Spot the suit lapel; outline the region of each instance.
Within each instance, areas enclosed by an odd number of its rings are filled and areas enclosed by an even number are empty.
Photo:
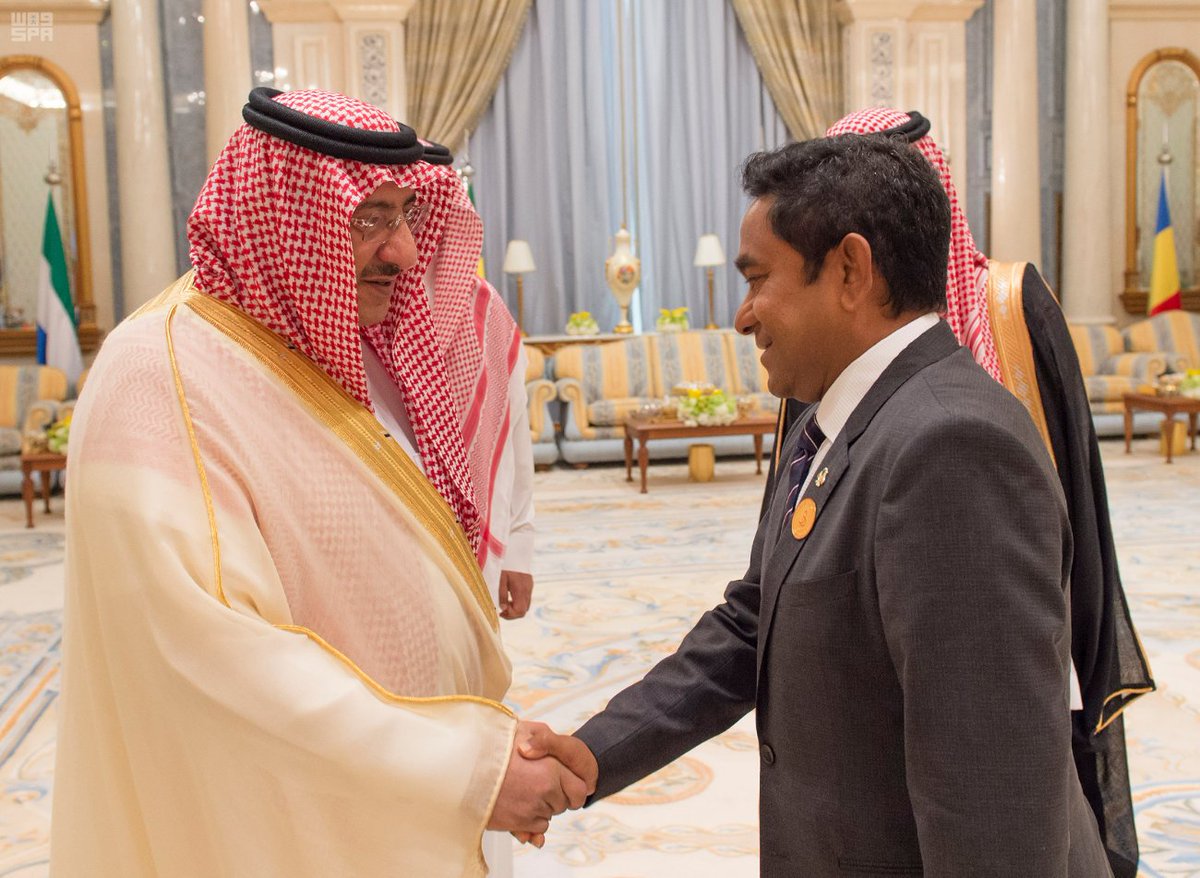
[[[761,597],[757,662],[760,671],[779,593],[805,547],[821,537],[822,514],[840,482],[852,465],[851,451],[855,442],[867,428],[879,410],[901,386],[926,367],[953,353],[960,347],[945,322],[940,321],[906,347],[882,373],[853,412],[821,461],[796,505],[810,498],[816,505],[815,521],[810,532],[800,540],[793,536],[790,522],[783,522],[787,491],[787,478],[778,478],[770,510],[766,519],[769,531],[764,542],[763,566],[760,577]],[[799,440],[798,430],[792,429],[781,460],[790,461]],[[826,469],[825,477],[819,486],[817,476]],[[779,482],[785,486],[781,492]]]

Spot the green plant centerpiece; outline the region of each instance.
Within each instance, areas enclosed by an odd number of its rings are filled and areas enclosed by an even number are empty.
[[[573,336],[599,335],[599,327],[593,316],[587,310],[571,313],[566,326],[566,334]]]
[[[46,446],[50,452],[58,454],[66,454],[68,445],[71,416],[67,415],[53,424],[47,429]]]
[[[1185,396],[1196,399],[1200,399],[1200,369],[1188,369],[1184,374],[1179,383],[1179,392]]]
[[[688,307],[680,307],[672,309],[662,308],[656,321],[656,329],[660,332],[677,332],[689,330]]]
[[[677,397],[676,406],[679,417],[688,426],[707,426],[729,424],[738,418],[738,408],[736,399],[719,389],[704,390],[694,387],[689,389],[686,394]]]

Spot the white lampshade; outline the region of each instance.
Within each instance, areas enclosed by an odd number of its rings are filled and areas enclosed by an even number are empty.
[[[726,259],[717,234],[702,234],[699,240],[694,259],[694,266],[707,267],[725,265]]]
[[[529,243],[523,240],[512,240],[508,243],[502,271],[509,274],[532,272],[536,269]]]

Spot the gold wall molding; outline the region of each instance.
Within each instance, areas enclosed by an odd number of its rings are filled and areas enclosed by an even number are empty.
[[[80,344],[85,352],[96,349],[99,335],[95,320],[95,307],[92,291],[92,264],[83,140],[82,110],[78,92],[72,80],[62,68],[45,58],[33,55],[10,55],[0,58],[0,78],[16,70],[32,70],[49,78],[61,91],[66,103],[67,125],[71,162],[70,170],[74,197],[72,209],[76,238],[77,257],[75,265],[74,292],[79,317],[78,326]],[[36,330],[0,330],[0,353],[36,353]],[[91,347],[83,346],[86,338]]]
[[[109,0],[38,0],[32,3],[27,0],[0,0],[0,13],[35,11],[52,13],[54,24],[77,23],[99,25],[109,10]]]
[[[1171,20],[1191,20],[1200,19],[1200,3],[1195,0],[1179,0],[1175,3],[1170,0],[1150,0],[1144,3],[1137,0],[1113,0],[1109,5],[1109,17],[1114,20],[1154,21]]]
[[[1131,73],[1126,90],[1126,141],[1125,254],[1124,289],[1120,297],[1127,314],[1145,315],[1148,290],[1141,287],[1137,263],[1138,232],[1137,213],[1137,176],[1138,94],[1143,78],[1154,65],[1163,61],[1176,61],[1188,66],[1200,79],[1200,58],[1189,50],[1181,47],[1164,47],[1153,51],[1142,57]],[[1200,311],[1200,288],[1182,290],[1184,310]]]
[[[403,21],[417,0],[392,0],[388,2],[355,2],[351,0],[259,0],[259,6],[272,24],[318,22],[361,21]]]

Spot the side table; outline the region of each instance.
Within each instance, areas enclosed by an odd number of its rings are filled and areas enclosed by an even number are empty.
[[[1200,412],[1200,399],[1179,395],[1162,396],[1153,394],[1137,393],[1130,393],[1123,395],[1126,453],[1130,453],[1133,427],[1133,414],[1135,410],[1159,411],[1165,415],[1164,427],[1168,438],[1166,445],[1166,463],[1172,463],[1172,450],[1171,433],[1175,415],[1188,415],[1190,445],[1191,451],[1196,449],[1197,416]]]
[[[27,528],[34,528],[33,515],[34,489],[32,476],[34,472],[40,473],[45,512],[50,513],[50,477],[53,472],[66,470],[67,455],[46,451],[22,452],[20,460],[22,475],[22,494],[26,510]]]
[[[656,420],[646,419],[630,413],[624,421],[625,439],[625,459],[627,471],[627,481],[633,482],[632,471],[635,439],[639,446],[637,455],[641,478],[641,493],[647,493],[647,470],[649,461],[647,442],[656,439],[699,439],[710,437],[733,435],[753,435],[757,475],[761,474],[763,435],[776,431],[777,417],[773,414],[752,414],[727,424],[687,426],[679,419]]]

